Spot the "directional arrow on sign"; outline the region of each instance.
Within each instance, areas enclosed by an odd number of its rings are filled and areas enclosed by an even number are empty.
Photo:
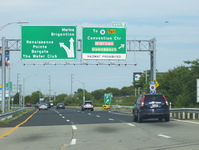
[[[125,46],[125,44],[121,44],[121,45],[118,49],[124,48]]]
[[[69,58],[73,58],[74,56],[74,41],[72,37],[69,41],[70,43],[70,49],[63,43],[59,43],[61,48],[62,47],[63,47],[67,54]]]

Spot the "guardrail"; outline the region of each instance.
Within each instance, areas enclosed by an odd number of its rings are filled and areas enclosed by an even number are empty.
[[[6,119],[12,118],[14,114],[15,114],[24,110],[24,108],[21,108],[15,111],[5,113],[1,114],[0,115],[0,120],[3,121]]]
[[[174,108],[170,109],[170,117],[180,119],[199,119],[199,108]],[[132,110],[134,106],[129,106],[115,105],[111,105],[111,109],[118,111],[122,111],[130,113],[132,113]]]

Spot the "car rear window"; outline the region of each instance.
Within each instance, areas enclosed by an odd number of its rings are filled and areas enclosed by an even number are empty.
[[[163,101],[164,103],[164,99],[163,95],[146,95],[145,100],[145,102],[156,101],[161,102],[159,101]]]
[[[92,102],[85,102],[85,104],[92,104]]]

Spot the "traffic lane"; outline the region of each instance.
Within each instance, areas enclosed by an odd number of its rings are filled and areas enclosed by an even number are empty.
[[[3,128],[14,127],[19,124],[25,120],[32,114],[37,110],[33,110],[28,112],[27,113],[22,115],[19,117],[11,121],[7,124],[1,125],[0,127]]]
[[[54,125],[52,126],[36,126],[20,127],[7,136],[1,139],[0,140],[1,149],[4,150],[36,150],[34,149],[43,150],[53,150],[57,149],[58,150],[69,145],[73,135],[72,130],[70,126],[60,125]]]
[[[77,126],[77,130],[75,130],[75,138],[77,139],[77,143],[75,146],[78,150],[78,148],[86,146],[87,142],[89,145],[89,138],[96,146],[96,143],[105,137],[101,137],[97,138],[99,134],[92,131],[99,131],[105,135],[110,132],[114,133],[112,136],[114,137],[112,142],[108,140],[111,140],[105,138],[108,143],[113,142],[111,145],[109,143],[109,148],[115,149],[114,148],[113,144],[117,145],[116,147],[122,149],[126,149],[127,148],[132,149],[132,142],[134,149],[164,149],[162,148],[169,149],[175,149],[182,148],[184,149],[189,148],[193,149],[198,147],[197,142],[198,137],[193,129],[191,133],[188,137],[189,141],[186,135],[182,134],[176,136],[175,133],[186,131],[187,127],[183,128],[181,124],[176,123],[176,121],[165,122],[161,122],[155,119],[144,120],[144,123],[136,123],[131,121],[132,115],[127,116],[123,114],[113,112],[101,111],[96,111],[92,112],[90,111],[86,111],[82,112],[77,110],[70,111],[75,114],[76,118],[71,118]],[[124,141],[117,133],[118,131],[122,131],[119,125],[131,127],[135,127],[137,130],[132,133],[132,129],[127,130],[124,136],[128,139]],[[127,145],[123,147],[114,143],[114,141],[123,141],[122,144]],[[190,139],[189,137],[194,133],[197,137]],[[87,141],[82,142],[82,138],[86,139],[88,137]],[[179,128],[180,131],[176,130],[180,125],[183,129]],[[96,128],[92,130],[92,126],[97,126]],[[92,148],[98,149],[99,143],[98,146]],[[179,136],[183,136],[183,138],[179,138]],[[96,136],[95,140],[92,139]],[[190,128],[188,124],[189,130]],[[132,139],[132,135],[134,138]],[[186,141],[186,146],[185,144]]]
[[[60,125],[71,125],[67,122],[66,122],[64,118],[58,113],[53,109],[50,109],[46,110],[41,110],[36,113],[31,119],[28,119],[30,120],[22,125],[23,126],[45,126]]]
[[[11,132],[5,137],[0,140],[1,149],[8,150],[12,149],[19,150],[34,149],[51,150],[57,149],[66,148],[70,142],[73,136],[73,131],[71,127],[72,126],[67,125],[67,121],[64,121],[64,118],[63,118],[52,109],[53,110],[44,111],[40,111],[36,113],[28,120],[21,126],[17,128]],[[24,120],[18,119],[23,122],[26,119],[25,117]],[[27,115],[24,116],[28,117]],[[18,122],[20,121],[15,121]],[[14,122],[13,125],[15,124]],[[10,128],[13,129],[15,128]]]
[[[170,119],[172,120],[168,123],[159,122],[151,124],[152,123],[149,123],[143,124],[144,128],[149,131],[152,132],[157,132],[156,128],[157,129],[158,127],[159,134],[163,134],[167,135],[176,141],[183,143],[198,143],[199,135],[199,122],[195,121],[191,121],[191,120],[185,122],[185,120],[174,120]],[[194,122],[198,124],[191,123]],[[143,126],[138,126],[141,127]]]
[[[199,145],[197,132],[194,133],[196,127],[192,128],[192,124],[186,125],[181,124],[177,121],[165,122],[160,122],[152,120],[141,124],[136,122],[133,126],[128,123],[122,122],[124,123],[112,123],[100,124],[78,124],[76,129],[74,133],[74,137],[76,140],[76,144],[70,146],[69,150],[77,150],[81,148],[83,150],[90,149],[94,149],[99,150],[103,148],[106,149],[135,150],[142,149],[149,150],[153,149],[159,150],[161,149],[176,150],[198,149]],[[189,132],[191,129],[191,133],[185,134],[186,129]],[[192,134],[194,134],[193,138],[189,139]],[[180,132],[180,134],[177,133]]]
[[[172,144],[172,145],[177,143],[171,139],[161,138],[156,134],[150,134],[146,131],[136,127],[137,126],[130,126],[129,124],[125,123],[108,123],[104,124],[81,124],[77,125],[77,131],[76,129],[74,133],[74,137],[76,140],[76,144],[70,146],[69,150],[74,150],[83,149],[81,150],[94,149],[98,150],[105,149],[112,149],[127,150],[148,149],[152,149],[159,148],[161,149]]]
[[[76,124],[91,124],[106,123],[110,123],[110,119],[111,121],[111,123],[129,122],[132,122],[132,116],[131,114],[115,113],[111,113],[108,111],[92,111],[88,110],[82,111],[79,109],[67,108],[66,111],[60,110],[58,110],[61,114],[65,116],[65,118],[71,121]],[[76,117],[73,117],[74,116]]]
[[[169,144],[162,146],[162,150],[164,146],[164,149],[174,150],[179,149],[183,150],[192,149],[198,149],[199,145],[198,139],[199,137],[198,133],[199,129],[198,130],[199,124],[193,124],[189,122],[183,122],[171,119],[171,121],[169,122],[161,122],[157,120],[152,120],[148,119],[150,120],[146,120],[142,123],[136,123],[134,124],[138,130],[140,130],[149,134],[150,135],[156,136],[157,138],[166,140],[170,141]],[[161,145],[157,147],[157,148],[161,147]]]

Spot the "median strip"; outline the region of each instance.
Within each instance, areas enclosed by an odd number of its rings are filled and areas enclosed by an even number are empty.
[[[29,120],[32,116],[38,112],[38,110],[37,110],[32,114],[24,121],[17,125],[13,128],[9,130],[9,131],[4,134],[0,136],[0,138],[2,138],[9,135],[9,134],[15,130],[20,126],[22,125]]]

